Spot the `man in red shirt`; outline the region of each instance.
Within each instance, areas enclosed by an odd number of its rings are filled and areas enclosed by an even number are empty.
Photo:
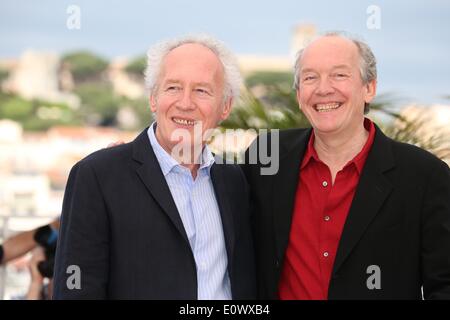
[[[364,116],[376,92],[377,79],[376,60],[370,48],[363,42],[337,34],[327,34],[314,41],[299,53],[295,68],[295,86],[300,107],[313,128],[281,131],[279,137],[279,171],[274,175],[261,175],[261,164],[246,164],[244,169],[251,188],[254,211],[254,233],[256,250],[259,297],[267,299],[419,299],[423,296],[428,299],[450,298],[450,171],[446,164],[429,153],[416,147],[394,141],[385,136],[377,126]],[[259,139],[255,143],[259,145],[265,140]]]

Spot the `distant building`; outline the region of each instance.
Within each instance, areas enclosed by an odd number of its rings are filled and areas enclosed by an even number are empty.
[[[6,119],[2,119],[4,120],[0,120],[0,143],[16,143],[20,142],[22,138],[23,130],[20,124],[14,121]]]
[[[291,41],[290,57],[294,62],[298,51],[306,47],[313,38],[317,35],[318,31],[314,24],[299,24],[293,28],[293,33]]]
[[[137,99],[144,96],[145,92],[144,83],[136,80],[128,74],[125,70],[128,63],[127,59],[123,58],[117,58],[109,64],[108,73],[108,77],[113,86],[114,92],[119,95],[127,97],[131,99]]]
[[[136,136],[136,132],[124,132],[111,128],[59,127],[54,127],[46,132],[39,133],[29,132],[23,132],[20,124],[7,120],[1,120],[0,125],[0,216],[52,216],[59,215],[62,204],[63,193],[68,174],[72,166],[80,159],[95,151],[106,147],[110,143],[116,141],[131,141]]]
[[[74,87],[73,78],[67,66],[61,63],[60,58],[57,54],[27,50],[17,59],[0,59],[0,68],[9,71],[9,77],[2,84],[2,91],[14,93],[26,99],[40,99],[51,102],[61,102],[73,107],[79,106],[80,102],[78,97],[71,93]],[[301,24],[294,27],[290,47],[290,51],[283,55],[243,54],[237,56],[239,65],[244,76],[251,74],[258,71],[287,72],[292,70],[296,52],[307,44],[317,33],[316,27],[311,24]],[[125,70],[129,61],[124,58],[117,58],[110,63],[107,72],[107,79],[111,83],[116,94],[133,99],[143,98],[146,94],[143,80],[129,75]]]
[[[26,50],[15,64],[10,63],[10,74],[8,79],[3,83],[2,88],[4,91],[14,93],[26,99],[40,99],[51,102],[64,103],[70,106],[75,107],[79,105],[79,100],[77,96],[60,91],[59,84],[59,74],[60,60],[58,55],[53,53],[36,52],[31,50]]]
[[[278,72],[288,72],[292,70],[292,64],[290,60],[288,55],[282,56],[275,56],[253,55],[241,55],[243,54],[237,56],[240,69],[244,76],[247,76],[255,72],[261,71]]]
[[[237,55],[239,65],[242,72],[245,76],[258,71],[281,72],[290,72],[293,70],[293,66],[295,62],[296,53],[307,45],[313,38],[317,34],[317,30],[315,26],[311,24],[300,24],[294,27],[292,37],[291,39],[290,52],[285,55],[263,55],[259,54],[247,55]]]

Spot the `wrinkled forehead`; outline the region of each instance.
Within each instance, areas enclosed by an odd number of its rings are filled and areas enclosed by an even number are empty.
[[[190,68],[200,70],[207,70],[211,72],[223,72],[223,67],[221,62],[216,53],[209,48],[201,44],[195,43],[185,43],[169,51],[162,61],[162,65],[163,69],[167,69],[169,66],[175,68]]]
[[[308,68],[314,68],[318,66],[326,68],[331,68],[337,66],[343,66],[345,65],[351,68],[359,68],[360,64],[360,57],[358,48],[352,40],[337,36],[324,36],[310,43],[305,49],[300,59],[301,70]]]

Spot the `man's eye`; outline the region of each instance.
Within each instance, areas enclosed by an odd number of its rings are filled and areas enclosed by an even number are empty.
[[[180,90],[181,88],[177,86],[170,86],[166,88],[166,91],[170,92],[174,92]]]
[[[202,95],[210,95],[210,92],[208,90],[201,88],[197,88],[196,91],[197,92]]]
[[[305,76],[303,79],[303,81],[311,81],[315,79],[317,77],[313,76]]]
[[[348,75],[343,73],[338,73],[334,75],[334,77],[340,79],[349,77],[348,76]]]

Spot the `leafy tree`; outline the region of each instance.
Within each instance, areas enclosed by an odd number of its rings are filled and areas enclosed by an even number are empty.
[[[269,129],[276,128],[281,129],[299,127],[308,127],[309,123],[305,116],[299,109],[294,90],[292,88],[293,74],[285,72],[256,72],[245,79],[246,88],[242,95],[242,99],[233,110],[228,119],[222,123],[222,127],[226,128],[259,129],[265,128]]]
[[[100,80],[103,72],[107,69],[108,63],[105,59],[90,52],[86,51],[78,51],[67,54],[63,56],[62,61],[65,64],[67,64],[73,76],[76,83],[88,81],[93,81]]]
[[[129,62],[125,69],[126,71],[127,72],[131,74],[136,76],[143,77],[144,73],[147,63],[147,57],[144,55],[135,58]]]
[[[15,95],[0,93],[0,118],[7,118],[18,122],[22,124],[25,130],[45,130],[55,125],[71,125],[79,123],[77,116],[74,111],[65,104],[49,102],[40,100],[26,100]]]
[[[282,89],[273,87],[273,90],[277,90],[279,103],[272,106],[268,105],[262,98],[258,98],[249,90],[245,91],[242,96],[241,102],[234,108],[228,119],[223,121],[221,127],[235,129],[239,128],[246,129],[261,129],[265,128],[270,129],[282,129],[300,127],[308,127],[309,123],[305,116],[299,109],[297,104],[291,103],[281,104],[281,101],[291,102],[292,97],[286,94]],[[275,91],[270,92],[275,95]]]
[[[131,109],[138,122],[132,127],[128,127],[125,129],[132,130],[138,130],[138,131],[142,130],[150,124],[153,120],[153,116],[150,110],[149,106],[149,102],[147,98],[134,99],[130,99],[125,97],[122,97],[120,102],[121,108],[127,108]]]
[[[6,70],[2,69],[0,69],[0,84],[5,80],[8,78],[9,74],[10,73]]]
[[[17,121],[23,121],[32,114],[34,108],[32,102],[13,95],[7,94],[0,94],[0,118],[6,118]]]
[[[291,87],[293,82],[293,74],[290,72],[283,72],[263,71],[255,72],[246,77],[245,82],[247,87],[251,88],[258,85],[263,85],[270,86],[276,84]]]
[[[79,96],[81,100],[80,115],[86,122],[93,125],[112,126],[116,124],[116,114],[120,105],[120,98],[115,95],[112,88],[109,84],[101,83],[84,83],[86,84],[81,84],[75,89],[75,93]]]

